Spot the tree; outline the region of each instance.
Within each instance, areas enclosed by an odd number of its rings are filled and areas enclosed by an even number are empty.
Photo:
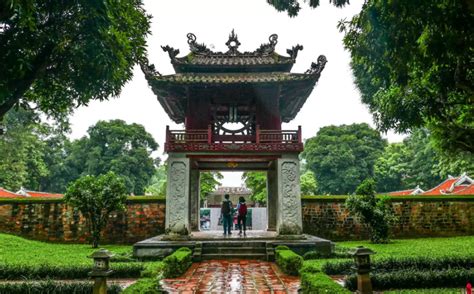
[[[374,176],[374,165],[376,160],[382,153],[386,144],[385,140],[381,138],[380,133],[370,127],[368,124],[358,124],[335,126],[329,126],[321,128],[315,137],[308,139],[305,143],[305,149],[301,156],[307,161],[307,168],[313,172],[316,178],[319,193],[326,194],[345,194],[352,193],[360,182],[366,178]]]
[[[254,172],[251,171],[247,172],[243,172],[242,179],[247,187],[252,190],[252,195],[251,193],[250,199],[255,202],[262,204],[266,203],[267,195],[267,180],[266,172]]]
[[[0,137],[0,187],[15,191],[23,187],[27,187],[30,189],[40,189],[40,182],[41,178],[47,176],[49,172],[45,160],[46,146],[42,138],[48,134],[49,127],[45,124],[40,123],[38,116],[33,113],[20,109],[16,110],[18,111],[13,110],[8,113],[5,118],[6,133]]]
[[[301,8],[300,4],[298,0],[267,0],[267,1],[270,5],[274,6],[275,9],[279,11],[286,11],[288,14],[288,16],[293,17],[297,16]],[[329,4],[330,3],[337,7],[342,7],[349,3],[349,0],[329,0]],[[311,8],[315,8],[319,6],[320,4],[320,0],[312,0],[306,1],[307,0],[303,1],[308,3]]]
[[[345,204],[350,213],[360,218],[361,222],[367,226],[369,230],[371,242],[376,243],[388,243],[389,239],[389,235],[390,223],[394,221],[394,217],[390,209],[387,204],[387,198],[377,199],[375,195],[376,182],[372,179],[366,179],[356,189],[355,194],[348,197]]]
[[[223,175],[219,172],[201,172],[200,177],[200,198],[201,200],[205,200],[207,196],[208,195],[216,189],[216,186],[220,186],[221,184],[218,180],[223,179]]]
[[[124,178],[128,193],[139,195],[143,193],[155,171],[154,159],[150,157],[152,152],[157,149],[158,145],[150,134],[146,131],[142,125],[136,124],[128,124],[121,120],[113,120],[109,121],[99,121],[93,126],[89,128],[88,133],[89,137],[84,137],[72,143],[70,147],[68,158],[66,160],[71,170],[71,175],[99,175],[112,171]]]
[[[383,154],[376,160],[374,167],[374,177],[377,183],[377,192],[387,192],[407,189],[406,180],[409,175],[410,153],[407,147],[404,143],[392,143],[385,147]]]
[[[149,32],[150,16],[145,15],[141,0],[110,0],[102,1],[88,0],[66,1],[42,0],[8,0],[0,2],[0,77],[0,119],[15,105],[30,107],[31,103],[49,115],[60,116],[68,113],[72,108],[83,105],[94,99],[103,100],[111,96],[117,96],[125,83],[131,79],[133,66],[146,56],[146,36]]]
[[[313,173],[309,170],[308,170],[301,174],[300,179],[301,195],[315,195],[317,192],[317,185],[315,177]]]
[[[99,244],[101,231],[105,228],[110,213],[114,211],[121,211],[125,209],[124,203],[127,197],[126,193],[127,191],[123,179],[119,177],[113,172],[108,173],[97,177],[88,175],[81,177],[69,185],[64,198],[67,203],[78,209],[87,220],[89,231],[92,241],[92,247],[97,248]]]
[[[155,174],[151,177],[150,181],[150,185],[144,191],[148,194],[163,196],[166,196],[167,180],[167,165],[165,164],[160,164],[155,170]]]
[[[400,132],[405,132],[418,127],[426,127],[430,132],[435,146],[444,151],[454,153],[460,151],[474,153],[474,58],[474,34],[470,25],[474,22],[474,4],[470,1],[412,1],[408,0],[392,1],[372,0],[366,2],[361,12],[350,21],[344,21],[339,24],[341,31],[345,31],[344,44],[351,54],[351,64],[357,85],[361,92],[363,103],[368,105],[380,130],[394,129]]]

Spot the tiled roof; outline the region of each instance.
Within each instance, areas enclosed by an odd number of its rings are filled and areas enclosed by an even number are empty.
[[[407,189],[409,190],[396,191],[387,193],[387,195],[394,196],[398,196],[411,195],[414,190],[415,192],[415,189]]]
[[[176,63],[182,64],[205,65],[233,66],[253,65],[262,65],[285,64],[293,64],[295,61],[288,57],[276,56],[257,56],[253,55],[233,56],[223,55],[196,55],[191,58],[190,57],[178,58],[173,62]]]
[[[0,198],[15,198],[22,197],[22,196],[13,192],[12,192],[0,187]]]
[[[467,195],[474,194],[471,187],[474,187],[474,181],[465,174],[458,177],[450,177],[446,180],[437,186],[423,193],[422,195],[452,195],[450,194],[459,195]]]
[[[239,195],[250,195],[252,192],[253,191],[245,187],[221,187],[223,186],[219,187],[218,188],[216,191],[212,192],[212,195],[222,195],[226,194]]]
[[[26,193],[30,196],[28,197],[39,198],[61,198],[64,196],[63,194],[55,193],[41,192],[33,191],[29,191]]]
[[[252,83],[267,83],[293,81],[317,80],[318,76],[307,74],[286,73],[280,72],[270,72],[266,73],[181,73],[172,75],[160,76],[155,76],[154,81],[158,82],[169,83],[192,84],[196,83],[219,84],[232,84],[237,83],[241,84]]]
[[[452,193],[452,194],[457,195],[474,195],[474,184],[472,184],[464,188]]]

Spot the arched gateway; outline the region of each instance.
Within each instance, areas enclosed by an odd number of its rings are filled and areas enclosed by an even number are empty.
[[[276,231],[278,235],[302,235],[302,227],[298,155],[303,149],[301,126],[296,130],[281,130],[281,123],[292,121],[301,108],[317,82],[327,60],[322,54],[306,73],[290,73],[302,45],[297,45],[287,50],[288,56],[282,56],[274,51],[279,37],[274,34],[269,37],[269,42],[252,52],[242,52],[238,50],[240,43],[233,30],[226,44],[228,52],[213,52],[205,45],[197,42],[194,33],[187,34],[190,53],[178,58],[179,50],[168,46],[162,47],[169,55],[176,74],[163,76],[147,64],[141,65],[147,80],[162,106],[173,121],[185,125],[185,130],[166,130],[165,150],[168,154],[168,178],[166,208],[166,231],[169,236],[186,238],[192,231],[199,230],[199,171],[210,170],[267,170],[268,206],[268,230]]]

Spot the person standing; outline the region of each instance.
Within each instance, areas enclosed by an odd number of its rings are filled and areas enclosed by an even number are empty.
[[[224,197],[225,198],[222,203],[221,208],[221,216],[223,221],[224,235],[231,234],[232,220],[234,219],[232,218],[233,212],[233,207],[232,203],[229,198],[230,198],[229,194],[225,194]]]
[[[237,206],[238,215],[238,219],[239,235],[242,235],[242,225],[243,227],[243,232],[245,237],[246,235],[246,224],[247,210],[247,206],[244,197],[240,197],[239,200],[239,202]]]

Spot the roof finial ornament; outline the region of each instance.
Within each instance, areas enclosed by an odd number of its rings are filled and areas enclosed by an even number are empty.
[[[211,53],[211,50],[207,48],[207,47],[204,43],[200,44],[196,42],[196,36],[192,33],[188,33],[187,36],[188,39],[187,42],[188,43],[190,47],[190,51],[194,53]]]
[[[291,49],[287,49],[287,52],[293,60],[296,60],[298,53],[298,51],[303,50],[303,46],[298,44],[297,45],[292,47]]]
[[[260,48],[258,48],[255,52],[261,55],[268,55],[273,53],[275,49],[275,47],[278,41],[278,36],[277,34],[273,34],[269,36],[269,43],[263,44],[261,44]]]
[[[164,52],[168,52],[170,59],[172,60],[176,59],[176,57],[179,53],[180,52],[179,49],[174,49],[174,48],[167,45],[168,46],[161,46]]]
[[[311,68],[305,72],[307,74],[320,75],[320,74],[324,68],[327,61],[326,57],[323,55],[321,55],[318,57],[317,64],[313,62],[311,65]]]
[[[230,54],[234,55],[238,53],[238,48],[241,44],[238,39],[238,37],[235,33],[233,28],[232,31],[227,42],[225,43],[229,49],[227,53],[226,51],[226,54]]]

